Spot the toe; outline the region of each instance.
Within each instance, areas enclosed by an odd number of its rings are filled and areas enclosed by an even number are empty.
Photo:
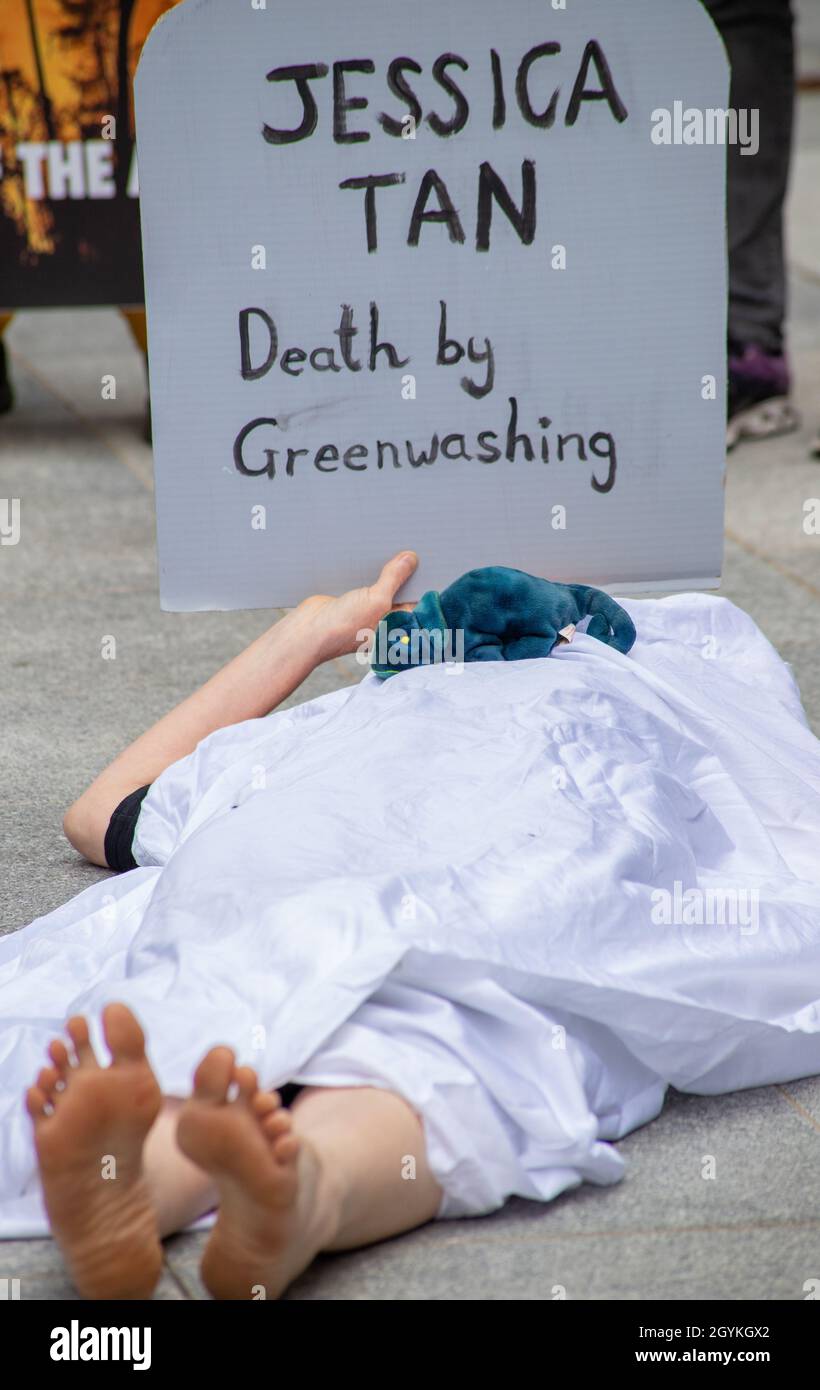
[[[235,1069],[233,1080],[238,1089],[238,1099],[247,1103],[258,1093],[258,1078],[256,1072],[248,1066],[242,1066]]]
[[[233,1079],[235,1057],[231,1049],[219,1046],[210,1050],[199,1064],[194,1076],[194,1094],[197,1099],[218,1102],[226,1101],[228,1088]]]
[[[67,1021],[66,1030],[73,1044],[77,1060],[80,1066],[98,1066],[97,1060],[90,1042],[87,1020],[81,1016],[74,1016]]]
[[[287,1110],[281,1109],[270,1113],[262,1118],[260,1122],[263,1133],[271,1141],[291,1132],[292,1128],[292,1118]]]
[[[61,1080],[66,1080],[70,1065],[70,1060],[68,1052],[63,1042],[58,1039],[54,1039],[48,1047],[48,1054]]]
[[[281,1163],[292,1163],[298,1155],[300,1145],[298,1136],[294,1133],[289,1133],[278,1138],[273,1145],[272,1150],[274,1158]]]
[[[52,1067],[46,1067],[41,1069],[37,1077],[36,1086],[43,1094],[48,1102],[53,1102],[55,1093],[55,1088],[59,1079],[56,1069]]]
[[[281,1106],[281,1098],[277,1092],[263,1091],[257,1091],[253,1097],[251,1103],[254,1113],[261,1119],[267,1115],[278,1110]]]
[[[106,1042],[112,1054],[113,1063],[140,1061],[145,1057],[145,1040],[143,1032],[133,1013],[123,1003],[110,1003],[103,1011],[103,1029]]]
[[[37,1087],[33,1085],[26,1093],[25,1099],[26,1103],[26,1108],[31,1118],[36,1122],[44,1118],[47,1102],[47,1098],[43,1092]]]

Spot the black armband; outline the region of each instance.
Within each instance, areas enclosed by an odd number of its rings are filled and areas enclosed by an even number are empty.
[[[113,812],[104,838],[104,854],[106,862],[111,869],[121,872],[137,867],[132,851],[134,835],[143,800],[151,784],[146,784],[124,798]]]

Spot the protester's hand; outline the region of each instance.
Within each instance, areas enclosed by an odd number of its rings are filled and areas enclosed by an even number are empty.
[[[394,596],[417,568],[419,558],[414,551],[402,551],[387,562],[373,585],[354,589],[338,597],[326,595],[314,595],[303,602],[298,608],[316,627],[321,661],[356,651],[363,645],[362,632],[374,632],[381,617],[394,608],[412,609],[413,603],[394,605]]]

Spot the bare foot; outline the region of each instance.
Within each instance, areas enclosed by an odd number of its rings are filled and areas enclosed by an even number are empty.
[[[374,584],[352,590],[338,597],[326,595],[314,595],[303,601],[298,610],[316,626],[320,635],[319,648],[321,661],[354,652],[361,647],[363,640],[362,633],[373,633],[383,615],[395,608],[409,609],[415,606],[409,602],[395,605],[394,596],[410,578],[418,566],[418,556],[412,550],[399,553],[386,563]]]
[[[48,1049],[53,1066],[44,1068],[25,1098],[33,1123],[45,1203],[52,1229],[80,1295],[94,1299],[149,1298],[162,1270],[162,1253],[153,1209],[142,1176],[142,1147],[161,1106],[161,1091],[145,1056],[143,1031],[125,1004],[108,1004],[103,1013],[104,1034],[113,1058],[111,1066],[101,1068],[91,1047],[87,1023],[81,1016],[70,1019],[66,1030],[73,1045],[76,1065],[63,1042],[55,1039]]]
[[[183,1105],[177,1131],[177,1143],[193,1162],[210,1174],[219,1191],[219,1215],[203,1257],[201,1270],[204,1283],[215,1299],[276,1298],[308,1265],[333,1234],[335,1210],[313,1146],[293,1132],[291,1115],[282,1107],[277,1093],[259,1091],[256,1073],[249,1067],[237,1068],[230,1048],[216,1047],[208,1053],[196,1071],[193,1097]],[[236,1099],[227,1099],[230,1087],[236,1087]]]

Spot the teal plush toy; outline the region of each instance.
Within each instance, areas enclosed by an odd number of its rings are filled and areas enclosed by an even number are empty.
[[[372,671],[382,679],[413,666],[444,661],[520,660],[547,656],[559,641],[571,641],[576,625],[589,616],[587,634],[627,654],[636,639],[635,625],[622,607],[605,592],[586,585],[554,583],[511,568],[494,566],[470,571],[440,593],[429,590],[412,611],[392,610],[379,621],[371,659]]]

